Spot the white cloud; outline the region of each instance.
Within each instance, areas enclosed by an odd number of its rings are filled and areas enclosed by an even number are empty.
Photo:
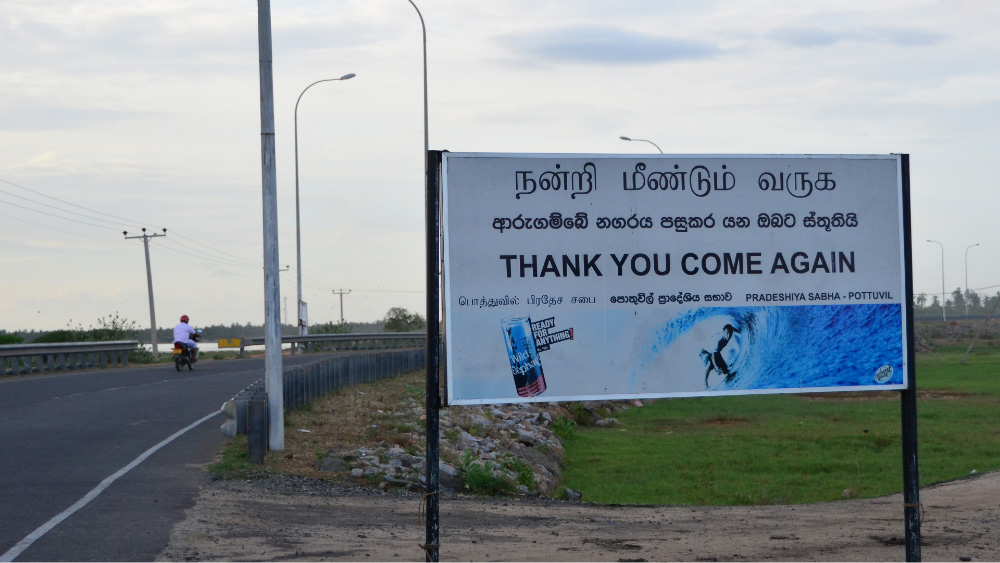
[[[712,43],[701,40],[654,35],[613,27],[592,25],[542,29],[527,33],[508,34],[498,37],[497,41],[512,50],[535,61],[546,61],[550,63],[570,62],[583,64],[626,65],[656,64],[676,61],[708,58],[719,54],[720,50]]]

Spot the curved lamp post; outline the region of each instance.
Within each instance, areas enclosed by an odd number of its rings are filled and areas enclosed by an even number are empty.
[[[619,136],[620,140],[629,141],[646,142],[651,144],[658,150],[661,155],[663,152],[657,144],[652,141],[644,139],[633,139],[629,137],[625,136]]]
[[[927,242],[937,243],[941,248],[942,279],[942,316],[943,322],[946,322],[946,313],[945,308],[946,296],[945,289],[944,266],[944,251],[943,244],[939,241],[927,239]]]
[[[300,100],[307,90],[319,83],[323,82],[347,80],[357,76],[353,73],[349,73],[337,78],[319,80],[306,87],[300,94],[296,102],[294,116],[295,180],[295,201],[296,223],[297,279],[297,314],[298,334],[303,335],[308,334],[308,327],[304,321],[302,314],[302,276],[301,253],[300,216],[299,193],[298,152],[297,127],[297,112]]]
[[[426,416],[427,423],[426,434],[426,461],[427,489],[424,515],[426,516],[425,540],[425,561],[439,561],[439,519],[438,496],[439,488],[438,473],[440,432],[438,422],[437,402],[439,397],[437,366],[431,349],[437,342],[436,335],[431,332],[439,329],[438,322],[432,322],[432,313],[436,317],[440,299],[435,290],[439,284],[439,278],[432,281],[428,271],[427,306],[427,370],[426,393],[427,397]],[[422,159],[424,163],[425,201],[430,197],[432,187],[429,182],[429,169],[428,156],[429,150],[427,52],[427,39],[426,26],[421,12],[413,0],[408,0],[420,19],[422,34],[424,145]],[[429,233],[425,240],[428,262],[432,261],[434,240]],[[426,225],[432,224],[432,217],[425,216]],[[438,218],[433,218],[435,224]],[[430,263],[427,270],[431,270]]]
[[[423,97],[424,129],[424,148],[425,180],[427,171],[427,162],[426,155],[429,149],[428,134],[428,102],[427,79],[427,46],[426,27],[420,10],[412,0],[407,0],[417,13],[421,23],[422,33],[423,55]]]
[[[966,318],[969,314],[968,309],[969,292],[968,281],[968,252],[972,247],[979,246],[980,243],[976,243],[967,247],[965,251],[965,312]]]

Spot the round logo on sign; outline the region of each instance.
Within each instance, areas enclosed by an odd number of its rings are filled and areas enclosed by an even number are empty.
[[[879,368],[876,372],[874,378],[876,382],[880,384],[885,383],[891,380],[893,374],[893,370],[892,366],[886,365]]]

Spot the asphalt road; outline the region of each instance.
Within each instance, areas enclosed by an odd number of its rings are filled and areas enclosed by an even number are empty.
[[[197,490],[211,479],[204,466],[212,462],[224,439],[219,428],[225,418],[218,412],[222,403],[264,375],[262,359],[199,362],[193,371],[177,371],[169,365],[0,379],[0,561],[152,561],[168,542],[172,526],[182,519],[184,510],[192,505]],[[145,453],[181,431],[185,431],[122,474]],[[66,517],[58,517],[90,494],[92,500]],[[317,356],[283,357],[284,365],[310,360]],[[39,528],[55,520],[55,525],[39,536]],[[118,474],[110,485],[101,483]]]

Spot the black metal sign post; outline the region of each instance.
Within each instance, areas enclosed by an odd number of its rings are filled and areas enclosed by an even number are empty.
[[[921,515],[919,497],[919,471],[917,449],[917,422],[914,336],[912,270],[912,240],[910,218],[910,199],[909,154],[901,154],[900,158],[902,187],[904,255],[906,293],[904,306],[908,309],[906,330],[907,348],[907,369],[908,387],[901,392],[902,446],[903,460],[905,539],[906,561],[921,561],[921,546],[920,533]]]
[[[439,561],[439,412],[440,408],[439,373],[441,361],[440,328],[440,223],[441,151],[428,151],[426,155],[427,161],[427,174],[425,194],[426,250],[426,344],[426,489],[424,498],[426,527],[424,548],[426,561]]]

